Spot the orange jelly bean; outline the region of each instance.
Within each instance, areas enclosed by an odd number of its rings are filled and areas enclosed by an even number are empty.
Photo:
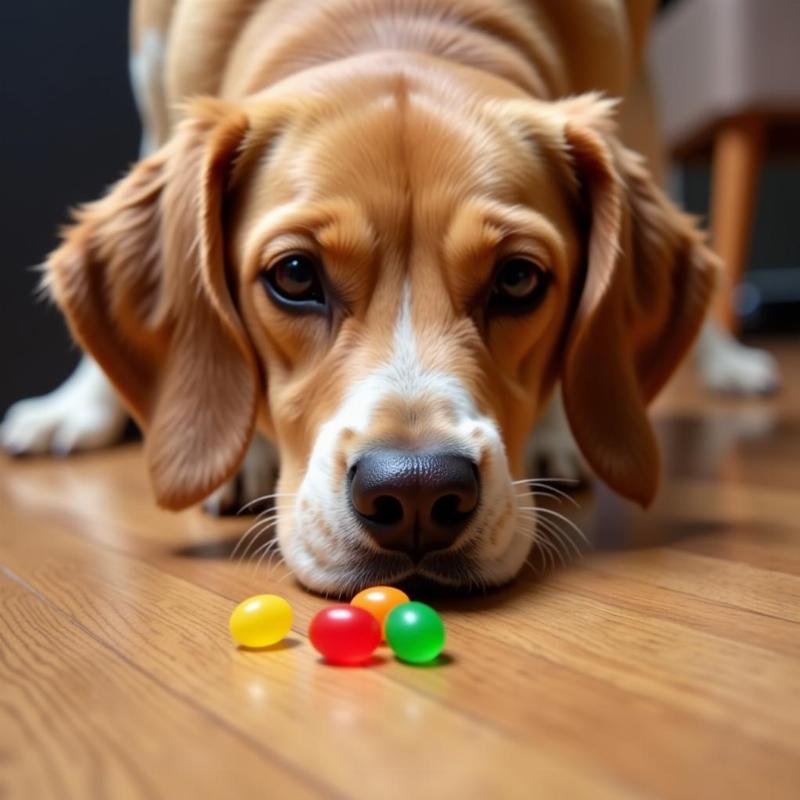
[[[396,588],[387,586],[378,586],[365,589],[357,594],[351,601],[351,605],[361,608],[369,612],[378,622],[381,627],[382,634],[385,639],[384,622],[390,611],[398,605],[409,602],[409,597],[402,591]]]

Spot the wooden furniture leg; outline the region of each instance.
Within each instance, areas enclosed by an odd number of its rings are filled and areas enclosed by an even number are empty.
[[[711,186],[711,218],[712,244],[726,266],[726,271],[716,300],[715,315],[724,327],[735,332],[739,325],[734,300],[734,289],[741,280],[746,264],[750,242],[758,174],[762,153],[764,125],[763,118],[751,114],[727,120],[720,125],[715,135],[713,144]]]

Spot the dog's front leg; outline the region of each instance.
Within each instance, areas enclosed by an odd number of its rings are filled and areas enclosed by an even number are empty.
[[[526,450],[526,462],[529,475],[534,478],[543,477],[557,478],[581,482],[589,477],[590,469],[583,457],[571,431],[564,408],[560,388],[554,393],[544,413],[537,422],[529,438]]]
[[[706,387],[716,392],[743,395],[759,395],[770,394],[780,387],[780,373],[777,363],[772,355],[765,350],[748,347],[740,343],[729,331],[724,330],[715,320],[708,318],[694,348],[698,373]]]
[[[0,428],[0,442],[7,451],[16,455],[51,453],[64,455],[74,451],[97,449],[117,442],[122,437],[128,415],[117,393],[94,360],[85,354],[76,369],[62,385],[48,394],[19,401],[10,407]]]
[[[229,481],[213,492],[203,503],[203,507],[206,512],[216,516],[237,513],[248,503],[253,503],[252,511],[264,510],[254,502],[272,493],[278,476],[279,460],[277,447],[257,432],[238,473]]]

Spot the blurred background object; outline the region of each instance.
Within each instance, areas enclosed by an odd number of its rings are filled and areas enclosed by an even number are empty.
[[[800,326],[800,209],[797,189],[800,176],[800,3],[795,0],[673,0],[665,5],[650,36],[649,61],[664,138],[676,166],[674,192],[689,210],[709,218],[714,246],[727,265],[727,279],[715,310],[718,320],[729,329],[750,332],[797,331]]]

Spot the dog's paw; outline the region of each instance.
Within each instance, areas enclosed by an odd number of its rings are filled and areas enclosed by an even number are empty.
[[[0,444],[10,453],[16,455],[51,453],[62,455],[75,451],[97,449],[115,443],[122,437],[128,416],[117,395],[97,366],[85,358],[70,378],[60,387],[50,394],[20,401],[10,407],[0,427]]]
[[[780,373],[777,363],[771,354],[763,350],[744,346],[731,336],[720,330],[713,329],[705,332],[697,350],[697,367],[701,379],[707,388],[720,393],[747,395],[764,395],[776,391],[780,385]]]
[[[527,462],[529,466],[529,474],[536,477],[546,477],[562,479],[581,484],[589,478],[590,470],[583,457],[577,444],[569,431],[537,431],[532,437],[527,448]]]
[[[249,503],[254,511],[259,511],[257,500],[272,493],[277,479],[279,463],[277,451],[274,446],[260,435],[256,435],[238,473],[229,481],[222,485],[203,501],[203,510],[214,516],[219,516],[239,513]]]
[[[551,401],[546,411],[535,427],[527,443],[526,456],[528,471],[531,476],[556,478],[581,483],[590,477],[590,469],[572,435],[559,393]]]

